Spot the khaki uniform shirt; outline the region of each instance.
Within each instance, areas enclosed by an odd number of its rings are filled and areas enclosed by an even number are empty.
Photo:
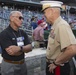
[[[72,44],[76,44],[76,41],[75,36],[74,36],[72,31],[71,28],[67,22],[60,17],[59,17],[52,26],[51,32],[49,34],[48,40],[48,44],[47,48],[46,55],[48,59],[54,59],[54,60],[62,53],[65,48]]]

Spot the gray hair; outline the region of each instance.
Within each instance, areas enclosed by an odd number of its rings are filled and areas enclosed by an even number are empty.
[[[8,16],[11,16],[16,13],[22,13],[19,11],[11,11],[10,15]]]

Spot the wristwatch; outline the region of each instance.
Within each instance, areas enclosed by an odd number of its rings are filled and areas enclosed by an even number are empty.
[[[23,52],[23,46],[20,46],[20,52]]]
[[[53,64],[56,66],[60,66],[60,65],[55,63],[55,61],[53,61]]]

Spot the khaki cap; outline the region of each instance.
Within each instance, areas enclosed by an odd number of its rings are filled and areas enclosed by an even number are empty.
[[[61,7],[63,3],[64,2],[58,1],[43,1],[39,2],[42,4],[42,11],[46,9],[46,8],[53,7],[57,7],[61,8]]]

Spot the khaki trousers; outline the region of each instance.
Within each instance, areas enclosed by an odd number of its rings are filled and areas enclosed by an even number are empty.
[[[39,48],[40,46],[40,42],[36,41],[34,41],[34,48]]]

